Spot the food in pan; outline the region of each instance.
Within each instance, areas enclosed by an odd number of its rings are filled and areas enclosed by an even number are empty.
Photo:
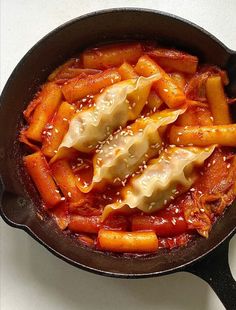
[[[224,88],[229,82],[227,72],[215,66],[199,64],[198,58],[185,52],[159,47],[156,43],[132,42],[99,46],[85,50],[77,57],[71,59],[51,73],[47,81],[39,90],[24,112],[26,123],[19,136],[20,141],[25,144],[27,154],[23,157],[24,164],[42,199],[42,207],[56,222],[60,229],[72,235],[79,242],[100,251],[128,253],[153,253],[164,247],[170,249],[185,245],[198,235],[207,238],[213,225],[235,198],[236,192],[236,159],[234,151],[236,144],[236,127],[230,114],[229,104],[234,101],[226,96]]]

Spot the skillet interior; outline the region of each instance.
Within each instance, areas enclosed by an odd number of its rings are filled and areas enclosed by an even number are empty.
[[[180,19],[157,12],[138,9],[118,9],[110,11],[103,11],[80,18],[66,24],[51,33],[30,50],[13,72],[1,96],[0,117],[0,164],[3,182],[5,189],[2,200],[1,213],[4,219],[11,225],[24,229],[55,254],[76,266],[111,276],[136,277],[148,276],[167,273],[182,267],[192,262],[211,251],[229,235],[235,229],[236,217],[236,205],[230,207],[214,227],[208,240],[199,238],[192,242],[187,247],[175,249],[170,252],[160,251],[156,254],[145,257],[129,257],[122,255],[109,255],[82,247],[69,237],[63,234],[51,219],[42,220],[35,214],[40,208],[40,198],[30,180],[22,165],[22,157],[24,150],[17,140],[18,130],[22,123],[22,111],[30,100],[40,84],[44,82],[51,71],[65,60],[88,46],[107,41],[134,39],[147,39],[156,40],[167,46],[173,46],[190,52],[199,56],[202,62],[212,63],[227,69],[232,81],[228,88],[229,95],[236,95],[236,55],[207,33]]]

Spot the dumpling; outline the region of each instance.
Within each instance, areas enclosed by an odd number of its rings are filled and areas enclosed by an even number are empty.
[[[148,117],[140,118],[130,125],[112,135],[101,145],[93,159],[94,173],[91,185],[87,187],[80,187],[81,191],[88,192],[93,188],[102,188],[107,183],[113,183],[118,184],[136,171],[140,165],[144,164],[151,158],[157,155],[161,147],[162,142],[158,132],[158,128],[169,124],[175,121],[185,110],[181,109],[175,110],[167,109],[160,112],[155,113]]]
[[[93,107],[77,113],[71,121],[68,132],[66,134],[59,148],[64,147],[68,148],[72,147],[80,151],[88,153],[95,149],[99,141],[103,141],[105,139],[115,130],[119,128],[119,126],[125,126],[128,120],[133,120],[137,118],[146,102],[153,82],[159,79],[160,75],[154,75],[148,78],[142,77],[135,79],[125,80],[107,87],[104,92],[97,96]]]
[[[176,188],[180,188],[186,190],[192,185],[195,180],[194,166],[202,165],[207,158],[211,155],[214,150],[215,146],[212,146],[207,148],[189,147],[182,148],[180,147],[169,147],[162,152],[159,158],[151,160],[149,164],[142,174],[139,175],[132,178],[127,186],[122,190],[122,200],[106,206],[103,213],[103,217],[104,219],[114,210],[120,209],[124,207],[137,208],[147,213],[151,213],[162,208],[179,193]]]

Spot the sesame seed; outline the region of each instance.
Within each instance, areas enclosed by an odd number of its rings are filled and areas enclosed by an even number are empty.
[[[67,193],[68,197],[72,197],[72,196],[71,192],[69,192]]]
[[[125,180],[121,182],[122,186],[124,187],[126,184],[126,180]]]
[[[157,148],[161,145],[159,143],[155,143],[157,144],[151,145],[151,148]]]
[[[97,158],[97,164],[101,163],[102,159],[101,158]]]
[[[118,177],[114,179],[113,182],[113,183],[120,182],[122,180]]]
[[[61,199],[61,201],[65,201],[65,197],[61,197],[60,201]]]
[[[67,118],[63,118],[63,121],[68,121],[68,119]]]

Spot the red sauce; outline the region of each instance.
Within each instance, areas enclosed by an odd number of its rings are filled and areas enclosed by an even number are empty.
[[[122,184],[107,184],[100,190],[92,190],[87,193],[80,192],[78,188],[89,186],[93,177],[93,160],[95,149],[88,154],[73,150],[59,158],[67,169],[64,181],[62,174],[59,182],[54,174],[55,167],[47,153],[43,164],[44,172],[49,170],[48,185],[54,181],[58,186],[57,195],[62,200],[53,207],[45,204],[45,209],[56,221],[59,227],[72,235],[83,245],[97,249],[102,249],[97,236],[102,229],[117,231],[135,232],[137,231],[154,232],[158,238],[158,249],[166,248],[171,249],[184,246],[190,241],[197,232],[206,237],[215,221],[224,211],[225,207],[229,205],[235,198],[235,192],[232,188],[235,182],[235,159],[231,149],[221,148],[216,148],[212,156],[206,160],[203,167],[196,170],[198,176],[195,182],[189,190],[181,194],[169,204],[165,205],[163,209],[151,214],[146,214],[138,210],[125,209],[115,212],[102,222],[101,216],[105,206],[121,199],[122,188],[129,182],[130,175]],[[112,74],[119,80],[119,67],[124,59],[134,65],[142,54],[146,53],[155,60],[160,62],[167,73],[171,72],[170,77],[177,78],[176,83],[184,86],[182,93],[191,104],[197,104],[199,100],[200,107],[194,106],[185,119],[181,116],[176,123],[179,127],[184,122],[192,120],[190,125],[202,126],[212,124],[211,112],[208,105],[205,88],[206,79],[210,76],[215,75],[221,76],[223,83],[227,84],[228,80],[225,72],[216,67],[210,66],[199,66],[197,70],[197,57],[173,50],[157,49],[156,44],[151,43],[142,45],[135,43],[132,50],[129,45],[119,45],[119,51],[112,47],[103,47],[82,53],[81,58],[73,58],[50,75],[49,80],[54,86],[55,92],[62,90],[62,101],[77,98],[70,103],[71,107],[76,112],[92,108],[96,100],[96,95],[104,91],[107,84],[111,85],[114,81],[109,81],[109,71],[106,71],[106,82],[102,81],[102,75],[106,68],[114,69]],[[48,118],[41,136],[42,140],[33,141],[27,135],[27,130],[35,121],[34,112],[44,99],[49,96],[44,89],[38,93],[24,113],[28,123],[22,131],[20,140],[29,146],[33,150],[39,150],[44,143],[51,144],[52,129],[57,119],[57,109]],[[73,87],[69,84],[77,85],[81,80],[88,89],[92,88],[92,92],[81,98],[78,94],[73,93]],[[160,132],[163,142],[169,145],[168,129]],[[146,116],[154,111],[149,105],[144,105],[141,115]],[[194,110],[201,112],[201,119],[195,116]],[[164,103],[159,107],[159,111],[167,108]],[[94,94],[93,84],[100,90]],[[73,187],[73,191],[68,191],[65,195],[65,189]],[[63,89],[66,85],[68,86],[65,93]],[[65,187],[60,184],[68,182]],[[35,174],[40,176],[40,170]],[[86,78],[90,80],[86,85]],[[36,182],[29,171],[36,185]],[[67,99],[65,94],[69,94]],[[85,62],[88,67],[84,66]]]

